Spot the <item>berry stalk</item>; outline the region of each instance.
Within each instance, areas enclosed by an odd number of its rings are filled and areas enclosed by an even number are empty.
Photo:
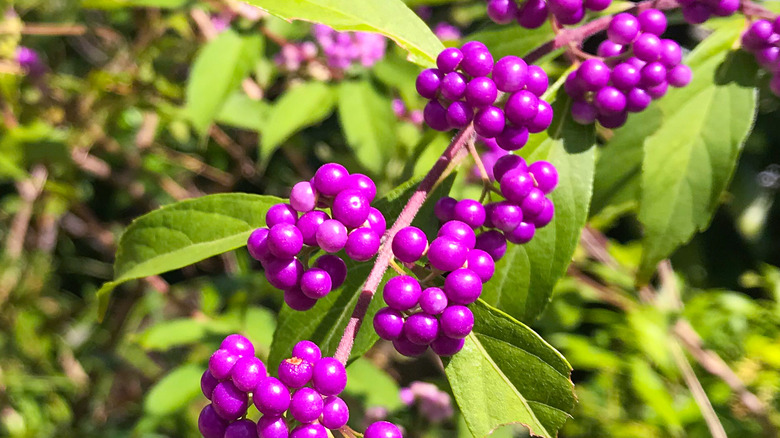
[[[384,244],[368,277],[359,296],[351,317],[333,357],[345,365],[349,358],[356,337],[368,309],[370,303],[393,257],[392,240],[398,231],[410,225],[412,221],[447,168],[460,151],[474,136],[474,124],[470,124],[454,137],[452,141],[420,183],[417,189],[410,198],[395,222],[386,232]]]

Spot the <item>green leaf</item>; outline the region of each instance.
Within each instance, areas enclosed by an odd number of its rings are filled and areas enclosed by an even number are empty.
[[[645,141],[639,217],[644,227],[643,253],[638,276],[639,283],[646,282],[652,276],[658,262],[672,254],[676,248],[690,240],[695,232],[706,229],[734,170],[740,152],[753,123],[756,109],[756,91],[754,87],[756,65],[747,54],[730,50],[741,31],[742,25],[723,28],[715,32],[693,51],[686,62],[693,70],[693,80],[687,87],[670,91],[658,104],[664,115],[664,124]]]
[[[148,414],[155,416],[164,416],[169,415],[184,408],[200,394],[200,378],[203,373],[203,368],[198,364],[187,364],[175,369],[164,377],[151,388],[144,401],[144,411]]]
[[[571,368],[563,356],[527,326],[479,300],[471,307],[475,317],[474,331],[467,337],[463,350],[451,358],[444,368],[456,399],[469,429],[475,437],[484,437],[500,426],[508,424],[524,424],[534,436],[554,437],[569,417],[575,403],[572,383],[569,377]]]
[[[368,407],[379,406],[383,407],[391,411],[401,407],[402,403],[399,394],[399,389],[398,385],[384,370],[380,369],[369,361],[363,358],[359,358],[353,362],[346,368],[348,375],[348,379],[345,392],[354,397],[361,399],[364,406]]]
[[[654,411],[655,411],[662,420],[660,423],[664,425],[674,436],[683,436],[683,429],[677,407],[669,389],[665,385],[663,380],[647,362],[637,357],[632,357],[629,364],[632,386],[641,400]]]
[[[237,88],[250,71],[259,58],[262,48],[262,39],[258,36],[240,36],[232,30],[226,30],[204,46],[198,54],[193,64],[186,90],[186,111],[194,127],[201,135],[205,134],[230,93]]]
[[[172,9],[177,8],[185,4],[188,0],[82,0],[80,4],[83,9],[114,9],[126,7],[154,7],[164,9]]]
[[[210,257],[244,246],[249,235],[253,230],[264,225],[266,210],[283,200],[275,197],[238,193],[211,195],[175,203],[151,212],[133,221],[121,236],[114,265],[114,280],[103,285],[97,294],[100,302],[99,311],[101,318],[105,311],[110,293],[117,285],[130,280],[159,274],[186,266]]]
[[[592,217],[608,207],[624,210],[627,205],[634,205],[638,203],[642,164],[644,154],[642,146],[643,141],[657,130],[662,122],[662,114],[654,103],[643,112],[630,115],[626,124],[622,127],[613,131],[613,136],[604,148],[600,150],[596,165],[593,195],[590,211]]]
[[[569,108],[571,102],[562,90],[552,104],[556,116],[547,132],[534,136],[529,144],[522,151],[529,163],[540,160],[547,160],[557,167],[560,182],[550,196],[555,206],[555,216],[551,223],[537,231],[532,241],[524,245],[510,245],[504,257],[496,263],[496,271],[491,281],[485,284],[482,297],[487,302],[523,321],[532,321],[540,314],[548,302],[554,285],[564,273],[570,261],[587,218],[589,204],[592,192],[595,158],[595,134],[592,126],[579,125],[571,119]]]
[[[227,322],[202,319],[182,318],[172,320],[162,321],[150,327],[140,334],[138,340],[141,346],[147,350],[154,350],[163,351],[168,350],[174,347],[193,344],[201,341],[210,334],[227,335],[239,329],[235,324],[231,324]]]
[[[338,110],[340,122],[348,143],[355,152],[357,158],[364,167],[376,174],[381,174],[386,165],[387,161],[393,154],[396,144],[394,133],[396,119],[393,113],[390,100],[379,93],[369,81],[345,81],[339,87]]]
[[[222,107],[216,117],[216,121],[223,124],[254,131],[262,131],[268,116],[270,109],[269,104],[265,101],[254,100],[241,91],[237,90],[230,94]]]
[[[308,82],[288,90],[276,101],[269,112],[265,128],[262,132],[261,145],[261,158],[266,161],[276,149],[280,145],[291,136],[303,128],[314,124],[326,118],[332,111],[336,101],[336,93],[334,89],[321,82]]]
[[[470,41],[479,41],[485,44],[490,50],[495,59],[505,56],[512,55],[522,57],[546,42],[553,39],[555,35],[549,26],[544,26],[538,29],[533,30],[525,29],[519,26],[502,26],[496,25],[469,35],[466,39]]]
[[[423,66],[433,66],[437,55],[444,48],[442,44],[422,20],[400,0],[364,0],[360,1],[348,0],[249,0],[248,2],[264,9],[272,14],[288,20],[298,19],[325,24],[339,31],[355,31],[380,33],[395,41],[398,45],[409,52],[409,60]]]

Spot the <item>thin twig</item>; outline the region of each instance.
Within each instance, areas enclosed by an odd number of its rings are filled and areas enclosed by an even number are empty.
[[[369,305],[390,263],[392,256],[392,240],[397,232],[410,224],[425,201],[453,160],[474,135],[474,125],[470,125],[458,133],[423,179],[390,229],[386,232],[383,246],[357,300],[355,307],[334,355],[336,359],[345,364],[349,358],[356,336],[366,314]]]

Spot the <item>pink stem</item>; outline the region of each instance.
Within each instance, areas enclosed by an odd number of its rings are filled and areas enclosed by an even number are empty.
[[[353,313],[345,329],[334,356],[338,360],[345,364],[349,358],[356,337],[371,301],[392,259],[392,239],[400,229],[409,226],[442,175],[461,149],[466,145],[474,133],[473,125],[470,125],[457,134],[419,185],[390,229],[386,232],[383,246],[378,255],[375,264],[370,272],[356,303]]]

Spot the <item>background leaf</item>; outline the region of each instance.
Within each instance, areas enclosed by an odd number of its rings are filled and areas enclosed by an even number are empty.
[[[190,363],[175,369],[157,382],[149,391],[144,402],[144,411],[149,414],[157,416],[162,416],[169,415],[187,406],[191,400],[197,397],[200,393],[200,378],[203,373],[203,367],[198,364]]]
[[[716,31],[694,50],[686,61],[693,71],[693,80],[687,87],[670,91],[658,104],[664,114],[664,124],[645,141],[639,218],[645,228],[644,248],[637,281],[646,282],[654,271],[658,262],[667,257],[680,245],[688,241],[694,233],[707,227],[733,172],[740,151],[755,118],[756,94],[753,83],[757,66],[746,53],[728,51],[740,34],[742,26],[733,25]]]
[[[228,96],[241,82],[247,75],[259,58],[262,48],[262,39],[258,36],[240,36],[235,32],[228,29],[220,34],[201,49],[193,64],[186,90],[186,111],[194,127],[201,135],[205,134]]]
[[[354,151],[357,158],[362,165],[375,174],[382,174],[388,159],[393,153],[397,143],[394,133],[396,117],[393,113],[390,100],[379,93],[369,81],[344,81],[339,87],[338,96],[338,110],[340,122],[348,143]]]
[[[350,364],[347,368],[348,377],[347,386],[344,391],[354,397],[360,398],[365,406],[370,407],[380,406],[391,411],[401,407],[402,403],[399,394],[399,386],[383,369],[379,368],[367,359],[359,358]]]
[[[114,280],[104,284],[98,292],[98,297],[101,301],[100,316],[104,313],[110,291],[118,285],[129,280],[155,275],[186,266],[207,258],[244,246],[249,235],[253,230],[265,224],[265,213],[272,205],[283,201],[276,197],[238,193],[211,195],[175,203],[151,212],[133,221],[121,237],[114,266]]]
[[[228,96],[216,117],[216,121],[227,125],[254,131],[262,131],[269,114],[270,106],[266,101],[260,100],[253,100],[242,91],[236,90]]]
[[[521,57],[529,53],[546,42],[554,38],[554,34],[551,28],[547,26],[532,30],[526,29],[519,26],[504,26],[496,25],[469,35],[466,39],[470,41],[479,41],[485,44],[490,50],[495,59],[505,56],[512,55]]]
[[[266,161],[276,149],[280,145],[292,135],[304,127],[312,125],[324,119],[331,113],[336,102],[336,93],[334,89],[321,82],[307,82],[288,90],[276,101],[269,112],[265,128],[262,132],[261,145],[261,158]]]
[[[544,159],[555,165],[559,174],[559,184],[550,196],[555,206],[555,216],[551,223],[537,232],[532,241],[524,245],[510,245],[505,256],[497,262],[495,276],[484,286],[482,298],[488,303],[523,321],[532,321],[540,314],[548,302],[554,285],[564,273],[578,242],[580,233],[586,221],[592,191],[595,157],[595,137],[593,127],[580,125],[571,119],[569,109],[570,99],[561,91],[553,105],[555,117],[549,130],[544,133],[535,135],[527,146],[521,151],[529,163]]]
[[[378,32],[393,40],[401,47],[409,52],[409,60],[423,66],[433,66],[437,55],[444,47],[423,21],[400,0],[364,0],[360,1],[346,0],[249,0],[248,2],[256,5],[275,15],[289,20],[298,19],[325,24],[337,30],[348,31]]]
[[[475,437],[484,437],[500,426],[518,422],[528,427],[533,435],[555,438],[558,430],[569,417],[575,403],[572,383],[569,377],[571,368],[561,354],[525,325],[480,301],[471,306],[476,320],[473,332],[466,339],[466,343],[462,351],[451,358],[444,368],[469,429]]]

